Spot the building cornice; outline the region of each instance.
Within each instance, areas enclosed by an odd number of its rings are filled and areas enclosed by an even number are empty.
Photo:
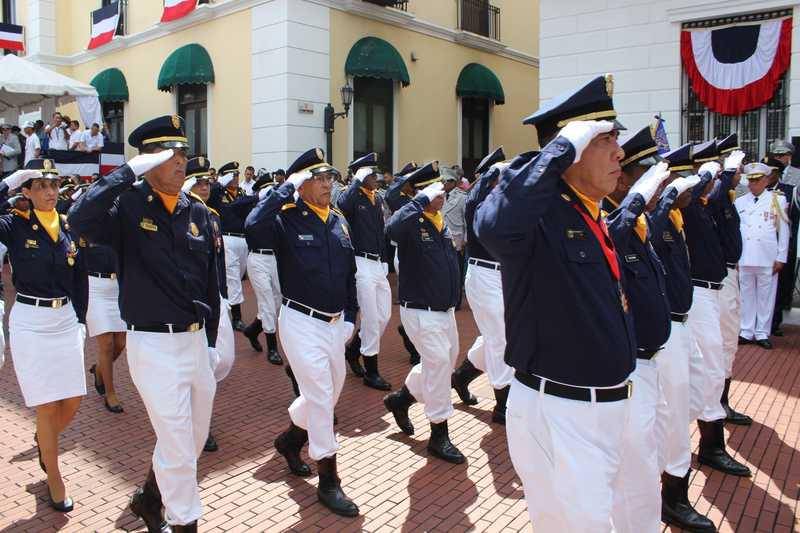
[[[790,8],[800,5],[800,2],[783,0],[718,0],[711,2],[698,3],[686,1],[686,5],[666,9],[667,18],[671,22],[678,23],[701,19],[714,18],[722,16],[761,12],[784,8]]]
[[[311,2],[370,19],[400,27],[405,29],[493,54],[538,68],[540,59],[535,56],[507,46],[501,42],[466,31],[444,27],[418,18],[413,13],[379,6],[360,0],[305,0]],[[200,4],[192,13],[174,22],[158,23],[135,34],[115,37],[110,43],[94,50],[84,50],[71,55],[35,54],[25,57],[32,61],[49,65],[69,67],[85,63],[115,52],[136,46],[215,19],[224,17],[274,0],[229,0],[218,4]]]

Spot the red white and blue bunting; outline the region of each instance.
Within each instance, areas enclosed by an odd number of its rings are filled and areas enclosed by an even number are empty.
[[[771,99],[782,76],[790,66],[792,18],[785,18],[718,28],[706,28],[685,30],[681,31],[681,58],[692,87],[701,102],[710,110],[727,115],[739,115],[762,106]]]

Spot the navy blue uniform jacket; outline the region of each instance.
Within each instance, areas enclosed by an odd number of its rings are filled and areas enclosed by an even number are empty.
[[[678,230],[670,219],[669,214],[673,204],[678,195],[676,188],[668,186],[663,193],[655,209],[649,215],[651,241],[665,269],[665,281],[667,294],[671,313],[684,314],[688,313],[692,303],[693,290],[687,246],[682,232]]]
[[[345,216],[350,225],[352,242],[356,252],[375,254],[379,255],[385,261],[385,244],[384,223],[382,207],[382,201],[376,190],[374,194],[375,201],[374,205],[361,189],[362,184],[354,180],[350,186],[341,193],[338,199],[338,208]]]

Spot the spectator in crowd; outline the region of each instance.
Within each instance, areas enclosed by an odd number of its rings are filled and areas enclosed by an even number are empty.
[[[90,130],[83,133],[82,138],[82,143],[83,149],[87,152],[101,152],[104,146],[104,139],[100,132],[99,124],[93,123]]]
[[[245,193],[246,195],[251,196],[253,195],[253,189],[255,182],[255,170],[253,166],[247,166],[244,173],[244,180],[241,180],[239,186]]]
[[[24,128],[24,132],[26,136],[24,156],[24,166],[32,159],[40,158],[42,152],[39,138],[35,132],[35,124],[32,122],[27,122]]]
[[[101,132],[103,139],[105,143],[111,142],[110,133],[110,131],[108,123],[104,121],[103,126]]]
[[[22,133],[20,127],[12,124],[12,134],[16,135],[21,147],[24,147],[26,142],[26,137]],[[25,154],[23,149],[17,157],[19,169],[23,167],[25,163]]]
[[[68,144],[69,134],[68,129],[63,120],[62,115],[58,112],[53,113],[51,123],[45,127],[45,132],[48,137],[48,150],[67,150],[69,145]]]
[[[0,128],[0,177],[4,178],[19,168],[17,156],[21,153],[21,148],[18,137],[12,133],[12,129],[10,124],[3,124]]]
[[[68,135],[68,144],[69,150],[82,150],[82,143],[84,139],[84,132],[81,131],[79,122],[76,120],[71,120],[67,129]]]
[[[465,271],[465,251],[466,233],[465,204],[467,193],[458,185],[462,177],[458,175],[459,167],[441,167],[441,173],[444,179],[445,200],[442,211],[446,225],[450,231],[453,244],[458,254],[460,273],[460,288],[456,310],[460,309]]]
[[[39,140],[42,155],[45,155],[48,149],[49,139],[45,131],[45,126],[43,121],[41,119],[34,121],[34,131]]]
[[[283,183],[286,179],[286,175],[284,170],[279,168],[280,169],[276,170],[273,174],[273,176],[275,183],[275,187],[276,187]]]
[[[209,178],[211,182],[213,182],[217,181],[217,172],[215,168],[210,166],[209,171]]]

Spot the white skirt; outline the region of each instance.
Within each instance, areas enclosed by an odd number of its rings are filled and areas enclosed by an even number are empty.
[[[88,305],[86,321],[89,336],[93,337],[110,332],[125,332],[127,328],[125,323],[121,318],[118,299],[119,295],[119,287],[117,279],[100,278],[89,275],[88,294]]]
[[[45,307],[37,307],[16,302],[12,307],[9,318],[10,349],[15,371],[24,399],[26,406],[31,407],[63,399],[86,395],[86,381],[84,363],[85,328],[79,323],[73,307],[71,303],[57,309]]]

